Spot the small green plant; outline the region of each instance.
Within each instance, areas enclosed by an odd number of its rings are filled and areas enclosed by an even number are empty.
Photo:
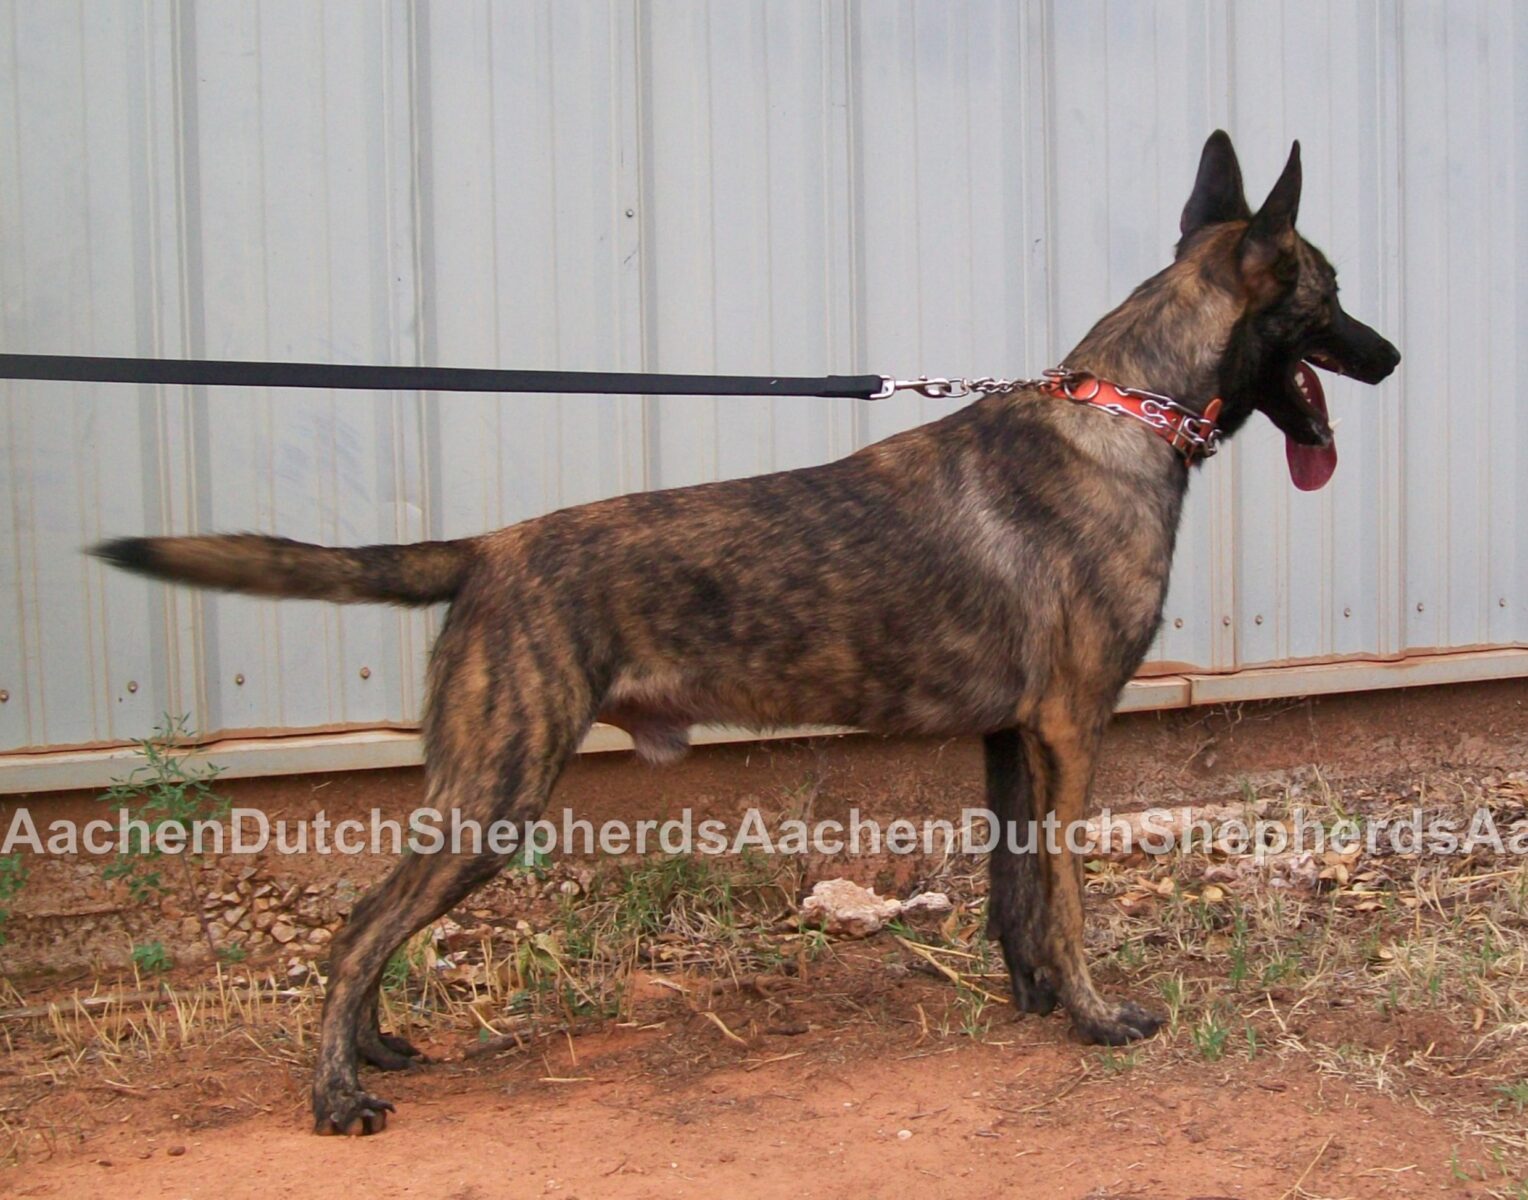
[[[988,1001],[985,995],[962,984],[958,984],[956,989],[961,1031],[963,1035],[975,1041],[983,1041],[990,1031],[991,1019],[985,1015],[988,1005]]]
[[[1261,973],[1261,985],[1266,989],[1285,981],[1292,980],[1299,975],[1299,958],[1282,952],[1266,962]]]
[[[162,973],[170,969],[172,962],[162,942],[157,941],[150,943],[132,946],[131,957],[137,971],[148,974]]]
[[[806,957],[810,960],[819,957],[830,945],[827,933],[819,929],[803,929],[801,933],[801,944]]]
[[[539,882],[545,881],[549,873],[551,860],[548,852],[527,845],[524,850],[513,858],[508,868],[511,873],[530,876]]]
[[[4,905],[19,893],[26,881],[27,874],[20,852],[0,857],[0,945],[4,945],[7,940],[5,930],[11,911]]]
[[[1095,1053],[1094,1058],[1100,1070],[1107,1074],[1123,1074],[1132,1070],[1138,1065],[1140,1058],[1140,1050],[1124,1052],[1112,1049],[1105,1049]]]
[[[1157,980],[1157,987],[1168,1010],[1170,1027],[1176,1031],[1185,997],[1185,986],[1182,974],[1176,974]]]
[[[126,845],[119,848],[117,859],[103,871],[104,878],[122,880],[136,904],[151,903],[171,890],[161,869],[160,831],[178,831],[184,848],[170,856],[177,861],[186,897],[200,922],[210,953],[216,958],[219,952],[204,910],[194,865],[198,856],[191,852],[193,829],[198,823],[223,821],[229,813],[230,803],[211,787],[220,770],[215,766],[194,766],[184,750],[194,736],[185,717],[166,716],[150,737],[134,741],[143,760],[125,779],[119,780],[99,799],[147,828],[147,837],[131,834]]]
[[[1508,1084],[1498,1085],[1494,1090],[1503,1097],[1505,1103],[1511,1105],[1515,1114],[1522,1115],[1528,1108],[1528,1078]]]
[[[405,993],[410,978],[425,971],[430,958],[431,941],[433,934],[429,928],[417,933],[395,951],[384,966],[381,983],[382,989],[389,993]]]
[[[1217,1061],[1224,1055],[1230,1031],[1215,1011],[1207,1011],[1192,1030],[1192,1037],[1196,1047],[1204,1059],[1211,1062]]]
[[[1234,914],[1230,939],[1229,952],[1230,961],[1229,982],[1232,988],[1238,990],[1249,975],[1248,955],[1249,929],[1245,913],[1239,906]]]

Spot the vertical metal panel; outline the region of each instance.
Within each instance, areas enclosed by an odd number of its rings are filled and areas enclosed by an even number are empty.
[[[1030,373],[1059,360],[1094,319],[1167,261],[1203,135],[1220,124],[1236,137],[1255,203],[1299,136],[1307,172],[1300,226],[1339,265],[1348,309],[1394,335],[1407,360],[1382,392],[1327,379],[1343,460],[1332,486],[1311,496],[1289,489],[1279,435],[1259,418],[1193,484],[1155,664],[1213,670],[1299,659],[1528,642],[1528,421],[1514,400],[1528,376],[1522,247],[1528,244],[1528,126],[1523,125],[1528,9],[1494,3],[1290,2],[799,0],[331,4],[0,1],[0,345],[15,350],[729,372]],[[953,407],[906,396],[877,406],[798,400],[414,396],[0,384],[0,587],[7,607],[0,644],[0,749],[116,741],[146,732],[161,711],[185,712],[207,732],[407,723],[415,719],[431,615],[196,596],[101,571],[76,551],[103,534],[249,527],[328,542],[396,541],[473,532],[600,496],[820,462]]]
[[[421,226],[427,361],[527,367],[640,370],[637,224],[626,212],[638,203],[629,62],[634,37],[629,6],[541,3],[441,5],[418,9]],[[600,397],[451,397],[429,400],[426,432],[431,478],[431,526],[437,536],[478,532],[557,508],[643,487],[641,400]]]
[[[845,233],[845,132],[843,24],[834,9],[820,5],[748,3],[720,5],[688,0],[683,3],[641,6],[638,83],[643,120],[641,131],[645,357],[650,369],[681,371],[816,373],[824,363],[845,364],[852,356],[849,297],[852,286]],[[648,485],[671,486],[823,461],[853,449],[855,406],[847,401],[656,398],[648,403]]]
[[[1384,327],[1383,294],[1399,283],[1383,269],[1383,225],[1397,194],[1381,177],[1397,134],[1395,115],[1384,104],[1379,78],[1393,58],[1393,47],[1380,45],[1373,4],[1344,3],[1316,6],[1288,3],[1237,6],[1232,19],[1234,121],[1244,150],[1249,197],[1256,206],[1275,180],[1291,141],[1301,139],[1305,181],[1300,210],[1300,227],[1339,268],[1344,302],[1354,314]],[[1339,470],[1327,489],[1303,494],[1289,487],[1281,435],[1266,421],[1256,419],[1236,444],[1237,521],[1235,539],[1237,661],[1257,663],[1400,649],[1383,637],[1383,608],[1396,599],[1379,581],[1393,548],[1383,531],[1384,481],[1395,465],[1387,456],[1387,424],[1396,418],[1398,383],[1382,392],[1332,376],[1322,376],[1332,416],[1338,423]]]

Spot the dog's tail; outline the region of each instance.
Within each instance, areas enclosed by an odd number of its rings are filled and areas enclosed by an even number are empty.
[[[196,586],[264,596],[317,599],[343,603],[381,602],[405,605],[425,605],[454,598],[477,556],[477,539],[349,548],[329,548],[258,534],[113,539],[97,545],[89,552],[115,566],[154,578]]]

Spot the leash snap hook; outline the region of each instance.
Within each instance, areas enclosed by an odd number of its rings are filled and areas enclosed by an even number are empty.
[[[881,390],[869,399],[882,399],[896,391],[905,390],[914,391],[928,398],[942,399],[947,398],[958,398],[970,394],[971,388],[967,380],[921,376],[913,380],[893,380],[884,376]]]

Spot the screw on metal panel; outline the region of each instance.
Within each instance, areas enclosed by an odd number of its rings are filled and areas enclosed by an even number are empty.
[[[1230,626],[1232,622],[1232,618],[1228,615],[1224,615],[1222,618],[1222,622],[1223,626]]]
[[[1506,597],[1500,597],[1498,603],[1499,607],[1506,608],[1508,603]]]
[[[359,671],[360,678],[364,680],[369,679],[371,675],[371,669],[367,666],[362,666]]]
[[[1421,614],[1424,610],[1424,603],[1419,601],[1416,605],[1416,611]]]
[[[138,682],[129,680],[126,686],[129,693],[136,693],[138,689]]]
[[[0,689],[0,703],[7,703],[10,697],[8,690]]]
[[[235,686],[243,686],[246,680],[244,673],[237,673],[234,678]]]
[[[1180,629],[1184,627],[1184,620],[1181,618],[1175,618],[1173,623],[1175,628]]]
[[[625,215],[629,218],[634,217],[635,212],[634,208],[628,207],[625,211]]]
[[[1349,607],[1345,607],[1343,611],[1343,616],[1346,618],[1350,618],[1352,614],[1352,609]]]
[[[1254,619],[1256,625],[1260,625],[1263,624],[1264,619],[1262,614],[1257,614]]]

